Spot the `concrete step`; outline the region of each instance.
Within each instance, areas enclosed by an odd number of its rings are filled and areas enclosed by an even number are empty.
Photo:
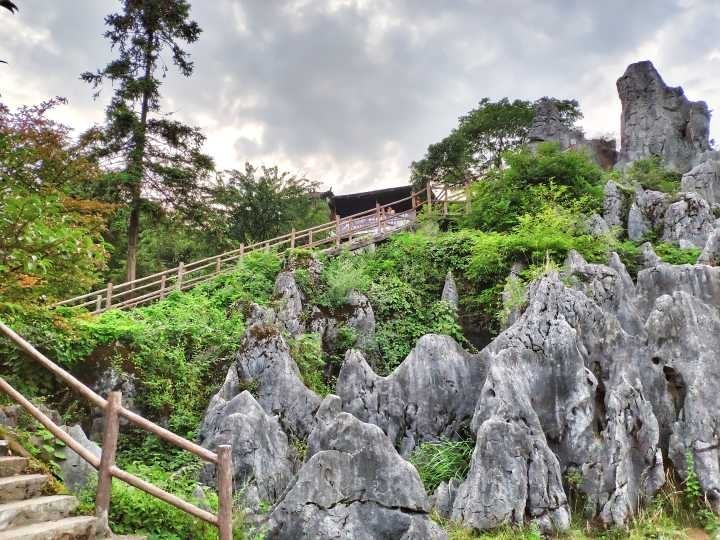
[[[28,460],[27,458],[11,456],[7,456],[3,457],[0,457],[0,477],[5,477],[18,475],[25,471],[28,464]]]
[[[59,520],[29,525],[10,529],[0,532],[0,540],[95,540],[96,520],[94,517],[74,517]]]
[[[47,476],[39,474],[31,474],[27,475],[17,475],[0,478],[0,503],[4,503],[29,499],[38,496],[47,482]]]
[[[16,527],[49,521],[55,521],[67,518],[78,505],[77,499],[72,496],[48,496],[44,497],[38,497],[26,500],[0,504],[0,531],[4,531],[12,527]]]

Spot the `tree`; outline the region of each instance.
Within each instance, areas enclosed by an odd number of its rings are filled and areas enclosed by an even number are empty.
[[[262,167],[258,169],[246,162],[244,171],[230,171],[225,177],[221,177],[213,198],[224,209],[225,221],[223,225],[226,234],[237,241],[248,243],[264,240],[287,233],[294,227],[299,230],[329,221],[329,209],[325,201],[314,196],[319,187],[319,183],[281,171],[276,167]]]
[[[533,120],[535,103],[528,101],[503,98],[496,102],[484,97],[477,107],[459,118],[458,126],[446,137],[438,143],[430,144],[424,158],[411,164],[411,175],[413,184],[418,190],[428,182],[440,182],[452,184],[461,184],[476,179],[492,167],[500,168],[504,153],[519,148],[527,143],[527,137]],[[561,113],[561,120],[570,127],[582,116],[576,100],[553,100]]]
[[[200,152],[205,139],[200,131],[161,114],[161,79],[169,69],[163,54],[167,54],[182,76],[189,77],[193,71],[193,64],[182,46],[196,42],[201,32],[197,23],[189,19],[190,4],[184,0],[123,0],[123,12],[109,15],[105,20],[109,30],[104,34],[119,56],[96,73],[86,72],[80,77],[98,89],[106,79],[116,88],[108,109],[106,125],[89,131],[84,138],[94,144],[98,155],[115,172],[105,194],[129,205],[127,236],[127,280],[135,279],[136,273],[141,211],[145,202],[154,201],[181,210],[191,211],[202,198],[202,182],[213,168],[212,158]]]
[[[64,100],[55,99],[33,107],[24,107],[15,112],[0,103],[0,295],[4,301],[31,302],[43,297],[57,299],[78,292],[94,284],[105,266],[107,253],[102,234],[107,216],[114,210],[112,206],[98,201],[79,198],[77,194],[100,178],[101,172],[95,163],[85,155],[84,149],[71,141],[68,128],[47,118],[46,113]]]

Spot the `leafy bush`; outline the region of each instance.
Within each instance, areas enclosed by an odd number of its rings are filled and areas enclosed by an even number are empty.
[[[663,262],[676,265],[687,264],[695,264],[702,250],[698,248],[681,248],[672,244],[665,243],[661,243],[654,246],[654,250]]]
[[[634,161],[624,174],[614,173],[610,173],[610,178],[615,180],[619,183],[631,186],[639,185],[645,189],[660,191],[667,193],[675,193],[680,190],[681,178],[681,174],[672,171],[665,168],[659,155]]]
[[[361,292],[365,292],[369,289],[370,283],[370,277],[366,272],[361,258],[356,259],[352,256],[346,255],[333,260],[326,265],[323,273],[326,285],[326,287],[322,294],[317,298],[317,302],[328,307],[335,308],[344,304],[351,290],[357,290]]]
[[[305,385],[319,395],[324,397],[332,392],[326,383],[324,379],[324,374],[325,362],[323,357],[322,344],[319,334],[303,334],[294,338],[288,340],[291,351],[291,354],[297,365]]]
[[[416,467],[427,493],[432,493],[442,482],[446,482],[452,479],[464,480],[469,470],[470,461],[475,445],[474,440],[461,440],[457,441],[445,440],[423,443],[413,452],[410,458],[411,463]]]

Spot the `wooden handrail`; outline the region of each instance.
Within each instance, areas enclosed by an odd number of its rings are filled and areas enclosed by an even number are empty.
[[[87,308],[98,314],[113,307],[119,309],[133,307],[164,297],[174,290],[188,290],[188,284],[197,285],[224,274],[228,271],[227,267],[248,253],[260,250],[276,249],[280,251],[298,246],[313,248],[330,244],[330,249],[337,249],[343,241],[354,242],[360,231],[364,229],[371,231],[374,227],[355,228],[352,223],[374,218],[378,235],[382,239],[389,233],[405,229],[387,225],[393,220],[384,215],[386,210],[411,200],[411,212],[415,212],[425,203],[431,210],[434,202],[441,203],[443,214],[447,216],[449,203],[466,201],[468,191],[464,186],[457,189],[444,185],[428,183],[424,189],[401,199],[322,224],[298,231],[293,230],[289,233],[228,251],[120,284],[109,284],[106,288],[97,290],[56,303],[52,307],[65,306]],[[188,280],[183,279],[189,274],[204,271],[208,273]],[[148,292],[136,294],[144,289]],[[325,238],[317,237],[325,234]],[[384,216],[378,219],[377,215]]]
[[[100,396],[42,354],[32,345],[6,325],[0,321],[0,331],[33,359],[51,371],[73,389],[105,412],[106,424],[101,457],[99,458],[80,444],[15,389],[0,376],[0,390],[20,405],[51,433],[79,455],[83,459],[99,471],[98,493],[96,502],[100,532],[107,532],[108,509],[110,502],[110,478],[115,477],[187,513],[218,527],[220,540],[232,540],[232,461],[230,446],[219,446],[216,454],[161,427],[122,406],[120,394],[113,391],[107,400]],[[218,491],[220,507],[218,515],[199,508],[119,468],[114,464],[120,415],[139,427],[215,465],[218,476]]]

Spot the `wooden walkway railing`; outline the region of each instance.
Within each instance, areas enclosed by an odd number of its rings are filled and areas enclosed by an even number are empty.
[[[449,215],[450,204],[465,202],[467,211],[469,204],[469,186],[451,187],[439,184],[428,184],[425,189],[410,196],[375,208],[300,231],[293,230],[287,234],[245,246],[187,264],[181,263],[176,267],[131,281],[118,284],[108,283],[106,287],[59,302],[53,306],[83,307],[97,314],[112,308],[120,309],[133,307],[161,299],[174,291],[183,291],[227,273],[235,269],[239,260],[249,253],[264,250],[275,250],[279,252],[298,247],[328,251],[338,250],[342,246],[352,249],[382,240],[395,233],[406,229],[415,223],[418,211],[425,205],[438,207],[442,215]],[[410,202],[410,211],[395,213],[394,207]]]
[[[105,415],[105,427],[101,457],[97,457],[78,443],[0,376],[0,390],[21,406],[56,437],[99,471],[96,499],[96,515],[98,519],[98,532],[102,535],[109,534],[108,518],[111,501],[111,481],[114,477],[218,528],[220,540],[232,540],[232,529],[233,479],[231,446],[219,446],[214,453],[159,426],[122,406],[120,392],[111,392],[106,400],[45,356],[5,324],[0,321],[0,332],[36,361],[97,407],[101,408]],[[180,448],[188,451],[216,466],[219,509],[217,514],[204,510],[117,467],[115,461],[120,417]]]

